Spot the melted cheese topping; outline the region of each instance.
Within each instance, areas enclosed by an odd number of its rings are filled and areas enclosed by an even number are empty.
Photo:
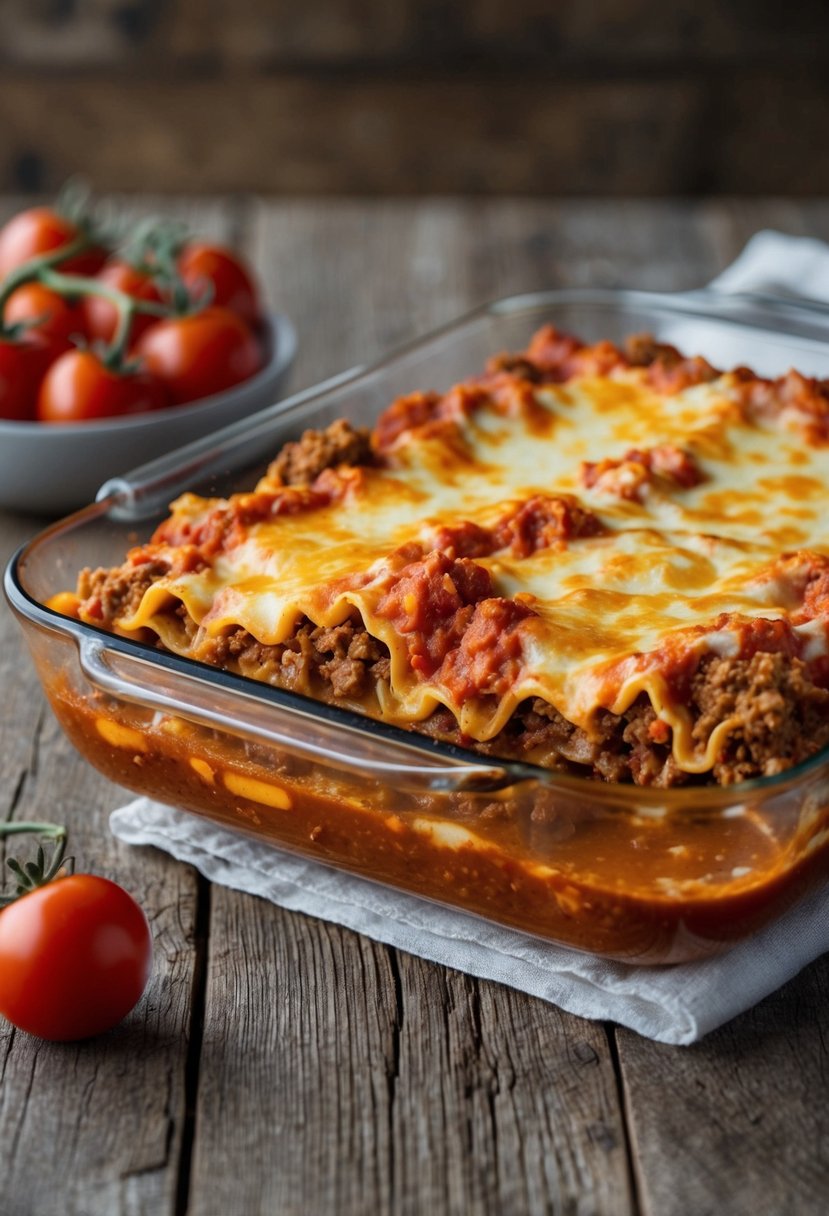
[[[657,664],[641,663],[673,637],[685,637],[685,647],[733,656],[741,647],[734,630],[712,626],[720,614],[785,619],[792,606],[791,577],[771,577],[780,553],[800,550],[828,554],[826,524],[829,447],[808,444],[794,429],[749,419],[739,405],[738,381],[730,375],[666,396],[650,387],[641,368],[536,388],[532,405],[508,415],[489,402],[447,428],[413,427],[395,446],[389,468],[367,469],[343,501],[252,524],[240,542],[222,549],[205,570],[160,579],[147,590],[135,614],[118,622],[122,630],[152,629],[171,650],[187,653],[190,643],[173,609],[181,602],[203,636],[219,636],[240,625],[265,645],[286,642],[301,616],[328,627],[358,612],[370,633],[389,646],[392,688],[383,694],[383,715],[402,723],[423,719],[440,703],[451,709],[465,733],[480,741],[494,736],[525,697],[541,696],[571,721],[587,728],[599,705],[620,714],[643,691],[672,731],[675,758],[690,773],[709,769],[730,722],[720,723],[702,750],[692,742],[689,716]],[[400,565],[394,553],[410,541],[428,546],[436,528],[468,521],[490,528],[533,495],[573,497],[597,516],[607,530],[518,557],[507,548],[473,560],[491,571],[496,595],[521,599],[533,612],[523,629],[520,671],[504,695],[458,702],[451,686],[412,671],[404,638],[376,608]],[[649,449],[668,443],[692,455],[703,480],[690,487],[653,477],[636,497],[622,497],[601,483],[585,486],[581,463],[622,459],[631,448]],[[173,520],[198,522],[216,504],[187,494],[173,505]],[[825,621],[802,626],[809,656],[827,653]]]

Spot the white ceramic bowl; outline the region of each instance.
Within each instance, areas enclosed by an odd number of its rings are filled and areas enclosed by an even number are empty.
[[[296,350],[296,333],[288,317],[276,313],[269,318],[271,356],[260,372],[237,386],[194,403],[136,415],[99,421],[56,425],[0,420],[0,508],[43,515],[61,515],[93,501],[100,484],[267,406],[284,395]]]

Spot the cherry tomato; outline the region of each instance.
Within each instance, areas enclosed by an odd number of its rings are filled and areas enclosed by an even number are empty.
[[[155,378],[144,373],[122,374],[108,369],[92,351],[72,350],[59,357],[48,370],[41,384],[37,400],[37,417],[41,422],[56,423],[79,422],[150,411],[170,404],[169,396],[163,385]]]
[[[85,336],[85,324],[81,310],[57,293],[36,282],[31,282],[20,287],[12,293],[6,304],[3,319],[9,325],[25,322],[38,322],[26,329],[26,336],[37,336],[53,344],[55,357],[72,346],[71,338]]]
[[[234,313],[220,307],[210,307],[200,312],[159,321],[145,333],[135,349],[150,371],[166,384],[175,403],[185,403],[222,391],[251,377],[262,365],[262,353],[258,342],[246,324]]]
[[[38,390],[41,381],[53,356],[51,347],[46,343],[33,338],[14,341],[0,339],[0,419],[8,419],[16,421],[34,421]]]
[[[19,1029],[52,1041],[67,1041],[91,1037],[113,1027],[127,1015],[141,997],[151,972],[152,939],[144,911],[124,889],[102,877],[79,873],[54,880],[15,900],[0,912],[0,1013]]]
[[[75,240],[79,233],[78,226],[49,207],[36,207],[16,214],[0,231],[0,279],[4,278],[14,269],[37,256],[57,249]],[[60,269],[70,273],[91,275],[97,273],[107,257],[106,251],[94,246],[60,264]]]
[[[153,278],[124,261],[113,259],[108,262],[96,277],[104,284],[142,301],[160,303],[163,299]],[[118,313],[114,304],[100,295],[84,297],[83,308],[89,337],[107,343],[111,342],[117,326]],[[156,322],[157,318],[150,315],[135,313],[133,321],[130,342],[135,343],[144,331]]]
[[[191,294],[196,298],[207,290],[209,305],[226,308],[240,316],[253,329],[261,322],[262,311],[258,293],[252,274],[242,260],[233,252],[221,246],[202,242],[189,242],[180,252],[177,263],[180,276]]]

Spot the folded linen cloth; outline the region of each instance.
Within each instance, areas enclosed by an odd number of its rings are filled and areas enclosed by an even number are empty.
[[[728,293],[759,293],[772,296],[829,302],[829,245],[817,239],[793,236],[769,230],[762,230],[753,235],[737,258],[708,285],[715,290]]]
[[[774,991],[829,948],[829,889],[817,892],[762,931],[714,959],[660,968],[607,961],[554,945],[278,851],[215,826],[202,819],[140,797],[110,815],[113,834],[129,844],[156,846],[193,865],[211,881],[267,898],[282,907],[326,919],[384,943],[482,978],[499,981],[585,1017],[615,1021],[655,1040],[675,1044],[691,1044]],[[733,265],[711,284],[716,290],[802,293],[829,301],[829,245],[765,231],[756,235]]]

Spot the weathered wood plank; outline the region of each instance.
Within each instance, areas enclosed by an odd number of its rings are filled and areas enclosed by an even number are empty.
[[[670,7],[652,0],[596,0],[588,7],[576,0],[561,0],[554,6],[535,0],[515,0],[509,7],[495,0],[461,3],[456,0],[400,0],[392,6],[383,0],[320,0],[306,7],[281,0],[238,0],[232,5],[191,0],[133,0],[128,7],[105,0],[90,0],[70,6],[24,0],[5,0],[0,18],[0,59],[41,67],[114,65],[141,70],[173,67],[177,71],[219,69],[228,63],[255,67],[365,63],[403,63],[526,68],[533,65],[625,65],[628,70],[670,63],[704,64],[760,62],[769,69],[789,61],[813,61],[821,57],[820,31],[826,32],[826,10],[819,0],[801,6],[800,20],[782,23],[774,0],[754,0],[749,21],[744,7],[735,1],[702,7],[693,0],[676,0]]]
[[[144,999],[121,1027],[89,1044],[49,1045],[2,1025],[0,1039],[0,1208],[6,1216],[111,1216],[118,1213],[173,1213],[184,1115],[184,1067],[194,956],[195,880],[187,870],[162,857],[117,846],[108,833],[107,813],[124,795],[79,760],[46,707],[16,625],[4,604],[0,609],[0,788],[2,817],[66,821],[78,866],[111,876],[133,893],[150,916],[155,944],[154,973]],[[0,554],[3,560],[36,527],[36,523],[0,516]]]
[[[0,188],[53,189],[72,173],[81,172],[103,189],[187,191],[413,195],[435,193],[558,195],[652,195],[718,192],[815,194],[829,191],[829,159],[822,153],[826,94],[824,74],[807,66],[774,80],[758,69],[730,68],[715,79],[676,72],[599,75],[578,80],[548,72],[517,76],[438,69],[427,73],[345,71],[318,76],[287,72],[258,76],[239,68],[226,73],[219,88],[210,78],[139,75],[134,79],[112,72],[90,77],[79,70],[53,77],[4,69],[0,97],[0,123],[4,132]]]
[[[559,286],[626,286],[662,290],[699,287],[721,268],[750,232],[754,212],[742,221],[735,217],[723,238],[721,215],[732,213],[716,204],[672,203],[669,207],[649,201],[561,200],[461,201],[445,198],[424,204],[414,201],[286,201],[260,208],[252,251],[254,263],[266,267],[270,302],[295,316],[302,334],[295,376],[296,387],[303,387],[355,363],[375,358],[390,347],[461,315],[465,310],[499,296]],[[820,216],[820,209],[806,203],[802,214]],[[396,268],[382,274],[372,268]]]
[[[194,1214],[271,1212],[404,1213],[597,1212],[626,1213],[630,1208],[624,1135],[608,1043],[601,1027],[571,1018],[510,990],[482,983],[407,956],[400,956],[397,986],[394,953],[343,930],[218,889],[214,890],[207,1016],[202,1056],[190,1209]]]
[[[309,1212],[365,1213],[391,1211],[390,1082],[394,1068],[397,1012],[388,952],[355,935],[305,917],[288,914],[258,900],[214,888],[208,994],[199,1091],[189,1212],[194,1214],[279,1212],[289,1216],[302,1216]]]
[[[777,1216],[786,1211],[802,1216],[824,1216],[829,1200],[829,1109],[826,1098],[829,1075],[829,959],[823,958],[777,994],[691,1048],[678,1050],[649,1042],[625,1030],[617,1032],[642,1204],[645,1216]]]
[[[633,1209],[628,1177],[625,1136],[606,1035],[601,1026],[572,1017],[523,994],[430,965],[412,956],[399,954],[401,1024],[398,1065],[394,1085],[395,1210],[423,1214],[445,1212],[457,1216],[492,1213],[624,1213]]]

